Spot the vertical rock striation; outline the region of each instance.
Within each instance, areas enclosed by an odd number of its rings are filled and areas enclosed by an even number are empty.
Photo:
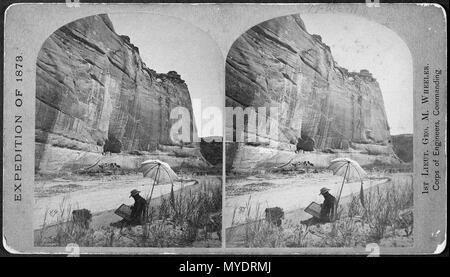
[[[264,22],[248,30],[235,41],[227,57],[226,66],[226,105],[233,107],[278,107],[279,139],[280,144],[289,147],[299,139],[312,138],[315,142],[315,149],[359,149],[374,150],[389,155],[392,151],[390,144],[390,134],[381,91],[378,83],[367,70],[352,72],[338,66],[334,60],[329,47],[323,43],[319,35],[310,35],[299,15],[291,15],[277,18]],[[227,122],[227,128],[233,128],[231,122]],[[229,158],[234,161],[233,153]]]
[[[147,67],[140,57],[138,48],[131,43],[129,37],[116,34],[112,24],[107,15],[95,15],[72,22],[55,31],[44,43],[38,55],[36,71],[36,161],[38,165],[48,146],[58,147],[80,151],[101,152],[107,139],[121,142],[121,151],[141,150],[146,151],[154,151],[161,145],[172,145],[169,133],[171,125],[170,112],[173,107],[180,106],[187,107],[192,118],[192,105],[187,85],[174,70],[166,74],[159,74]]]

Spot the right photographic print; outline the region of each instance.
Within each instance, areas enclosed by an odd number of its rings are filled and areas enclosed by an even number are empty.
[[[337,13],[333,14],[295,14],[274,18],[253,26],[236,39],[229,51],[226,61],[226,176],[223,222],[227,248],[278,248],[365,247],[372,243],[380,247],[414,247],[413,210],[413,63],[409,48],[396,33],[385,26],[361,17]]]

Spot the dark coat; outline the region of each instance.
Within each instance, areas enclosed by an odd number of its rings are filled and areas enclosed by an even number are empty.
[[[132,196],[134,197],[135,202],[133,206],[131,206],[131,213],[130,218],[132,223],[137,224],[142,224],[142,220],[145,215],[145,214],[147,203],[145,199],[139,195]]]
[[[330,194],[330,193],[327,192],[323,194],[324,199],[325,197],[323,204],[322,202],[321,209],[320,218],[322,222],[329,222],[333,219],[335,207],[336,200],[335,197]]]

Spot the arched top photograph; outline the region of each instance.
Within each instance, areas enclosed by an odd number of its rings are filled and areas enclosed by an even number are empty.
[[[77,236],[76,242],[83,246],[174,247],[216,247],[221,245],[221,213],[222,125],[221,118],[217,118],[213,128],[203,133],[201,126],[205,112],[213,107],[220,112],[223,106],[222,56],[216,44],[204,31],[185,21],[170,16],[138,12],[98,14],[78,19],[55,30],[42,45],[36,61],[35,186],[36,201],[33,222],[36,246],[63,246]],[[73,182],[70,186],[59,185],[56,176]],[[210,142],[211,136],[218,140]],[[207,224],[209,232],[203,230]]]
[[[366,209],[411,215],[413,191],[412,185],[413,155],[413,61],[408,46],[395,32],[379,23],[362,17],[343,13],[301,13],[272,18],[251,27],[236,39],[229,50],[226,60],[226,127],[227,155],[226,166],[228,176],[243,174],[240,178],[234,177],[226,185],[228,210],[224,212],[224,225],[227,231],[227,247],[349,247],[375,241],[385,246],[413,246],[412,230],[406,231],[406,236],[398,235],[399,228],[389,230],[396,235],[386,234],[388,226],[376,226],[383,230],[367,229],[375,217],[382,216],[375,212],[369,215]],[[334,236],[329,230],[335,228],[344,233],[352,229],[353,238]],[[258,183],[253,180],[245,175],[258,174]],[[300,231],[300,239],[296,240],[289,235]],[[232,210],[234,206],[245,206],[245,210]],[[395,195],[399,202],[390,202]],[[412,228],[412,220],[407,225]]]

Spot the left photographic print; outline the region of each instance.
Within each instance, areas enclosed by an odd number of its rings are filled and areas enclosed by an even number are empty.
[[[35,170],[33,222],[34,246],[65,246],[73,242],[82,247],[186,247],[221,248],[222,196],[222,122],[218,116],[215,122],[208,121],[201,129],[202,114],[220,110],[223,105],[220,74],[214,74],[215,62],[221,60],[221,54],[207,34],[181,20],[170,17],[144,13],[113,13],[88,16],[66,24],[51,34],[40,48],[36,62],[35,153]]]

